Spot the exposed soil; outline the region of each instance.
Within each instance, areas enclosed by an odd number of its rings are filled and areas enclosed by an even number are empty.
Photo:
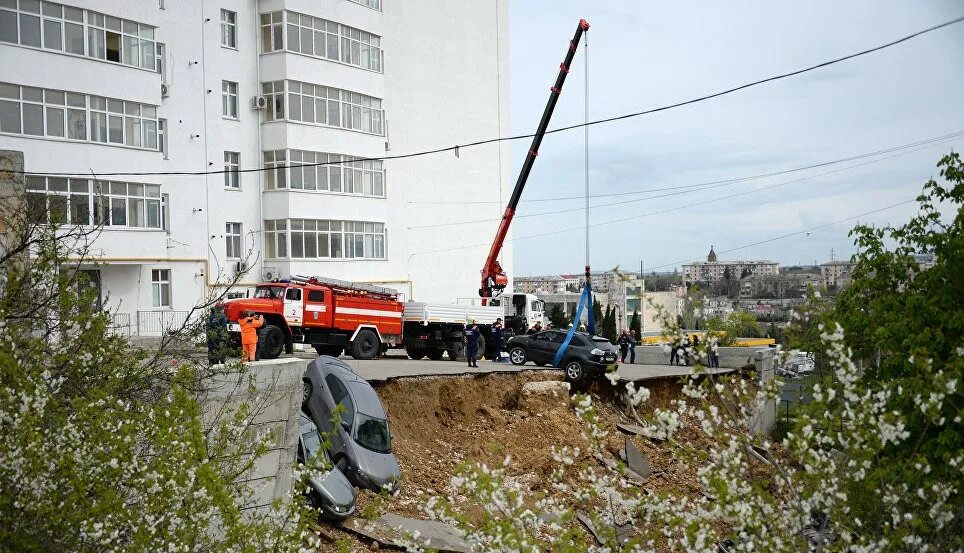
[[[577,462],[589,460],[587,439],[582,433],[584,426],[577,418],[567,396],[538,396],[535,401],[523,397],[522,388],[526,382],[563,380],[560,371],[533,371],[516,374],[494,374],[474,376],[406,378],[375,385],[376,389],[388,411],[393,435],[393,447],[402,470],[402,487],[397,497],[381,499],[368,492],[360,493],[356,516],[377,516],[377,512],[388,511],[415,518],[426,518],[421,508],[428,495],[450,495],[449,481],[461,463],[480,462],[490,466],[501,465],[507,456],[512,456],[506,471],[507,476],[525,484],[533,491],[548,491],[548,476],[556,464],[551,457],[550,446],[580,447],[581,455]],[[663,445],[638,436],[628,437],[614,429],[617,422],[636,424],[609,400],[614,393],[606,382],[595,386],[592,393],[603,427],[612,429],[606,441],[608,451],[616,459],[627,438],[648,457],[655,474],[643,487],[651,492],[673,489],[695,499],[703,492],[696,477],[696,466],[676,457]],[[646,382],[652,396],[639,413],[642,418],[656,407],[666,407],[680,396],[681,385],[675,380],[666,379]],[[354,550],[366,551],[371,546],[340,530],[327,526],[324,533],[343,542],[348,536]],[[700,432],[691,432],[680,437],[698,450],[706,451],[710,441]],[[322,551],[337,551],[335,544],[330,542]]]

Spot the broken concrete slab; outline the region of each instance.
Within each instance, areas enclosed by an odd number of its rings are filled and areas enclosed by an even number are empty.
[[[622,546],[629,542],[633,528],[632,524],[628,522],[611,528],[605,528],[607,535],[611,535],[614,529],[617,542]],[[602,537],[600,529],[597,529],[591,518],[584,512],[578,511],[576,514],[577,519],[582,523],[593,536],[600,545],[604,545],[605,541]]]
[[[614,458],[604,456],[598,453],[594,453],[593,457],[597,459],[600,463],[618,474],[625,476],[635,483],[641,485],[648,482],[648,476],[644,476],[625,466],[621,467]]]
[[[569,401],[569,384],[563,381],[534,381],[526,382],[522,387],[518,405],[520,409],[534,413],[540,413],[558,407],[567,405]]]
[[[413,541],[423,547],[443,552],[456,553],[471,553],[472,547],[464,540],[462,532],[458,528],[442,522],[409,518],[385,512],[379,519],[369,520],[354,518],[341,523],[341,527],[379,543],[380,545],[397,548],[404,548]]]
[[[645,480],[652,476],[653,472],[647,456],[638,450],[627,437],[624,447],[623,454],[629,470]]]

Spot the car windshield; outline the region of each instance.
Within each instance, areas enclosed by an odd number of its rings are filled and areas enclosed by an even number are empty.
[[[321,439],[317,430],[312,430],[302,434],[302,437],[306,451],[306,458],[310,458],[316,455],[318,455],[321,449]]]
[[[378,418],[359,412],[357,415],[357,424],[354,437],[356,442],[367,449],[380,453],[391,453],[391,437],[387,420]]]
[[[281,286],[261,286],[256,288],[256,291],[253,297],[258,298],[279,299],[284,297],[285,287]]]

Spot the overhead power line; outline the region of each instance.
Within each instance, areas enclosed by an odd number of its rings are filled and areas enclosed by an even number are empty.
[[[848,217],[786,234],[769,238],[764,240],[720,251],[716,253],[727,253],[803,234],[831,226],[888,210],[897,207],[918,202],[916,198],[893,204],[870,211]],[[468,249],[478,247],[488,247],[489,243],[484,243],[413,253],[409,258],[419,255],[423,255]],[[583,227],[572,228],[525,236],[505,240],[508,242],[512,242],[548,236],[582,229]],[[682,261],[663,265],[651,266],[650,269],[655,269],[678,265],[692,260],[688,258]]]
[[[875,156],[918,146],[940,142],[959,137],[964,135],[964,130],[940,136],[921,140],[916,142],[828,161],[816,163],[796,168],[722,180],[718,180],[686,185],[681,185],[658,188],[648,188],[612,193],[592,194],[591,198],[617,197],[665,191],[700,188],[712,185],[735,183],[754,180],[812,169]],[[493,200],[464,201],[456,200],[428,200],[424,201],[412,200],[411,204],[490,204],[503,202]],[[519,203],[528,203],[584,199],[584,195],[578,196],[564,196],[545,198],[524,199]]]
[[[649,109],[547,130],[546,134],[554,133],[648,115],[706,101],[766,83],[798,75],[826,67],[888,48],[951,25],[964,21],[963,16],[924,29],[880,45],[804,68],[771,76],[713,93],[682,101]],[[512,136],[491,138],[454,145],[404,154],[376,157],[358,158],[350,161],[368,161],[404,159],[430,155],[499,142],[532,138],[534,134],[522,134]],[[259,172],[276,169],[259,167],[238,170],[168,171],[96,172],[100,176],[197,176],[223,174],[228,172],[247,173]],[[80,172],[55,172],[13,171],[17,173],[52,176],[86,176],[90,173],[88,169]],[[340,165],[347,162],[337,161],[335,162],[319,162],[278,167],[308,167],[330,165]]]
[[[599,224],[611,224],[713,203],[723,200],[739,197],[796,183],[811,180],[819,177],[837,173],[868,165],[893,158],[917,152],[941,144],[938,142],[907,150],[900,151],[891,155],[808,176],[724,196],[636,215],[604,222]],[[636,199],[594,205],[590,208],[598,208],[618,206],[623,206],[634,203],[673,196],[688,194],[735,184],[742,184],[742,182],[726,182],[698,189],[689,189]],[[479,223],[488,223],[501,220],[492,218],[468,221],[462,221],[412,226],[406,227],[410,230],[464,225]],[[580,207],[530,214],[515,215],[515,218],[528,218],[582,211],[585,207]]]

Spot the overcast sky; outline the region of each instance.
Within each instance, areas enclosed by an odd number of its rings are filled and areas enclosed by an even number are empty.
[[[590,111],[592,119],[638,111],[695,97],[869,48],[964,14],[964,2],[954,0],[887,2],[641,2],[624,0],[556,1],[510,0],[511,133],[534,132],[567,45],[581,16],[593,25],[589,34]],[[964,130],[964,22],[887,49],[816,71],[670,111],[590,128],[590,180],[593,195],[702,183],[779,171],[884,149]],[[591,229],[591,264],[595,269],[656,267],[704,257],[712,244],[720,251],[837,220],[914,198],[945,152],[964,148],[964,138],[959,137],[936,146],[851,169],[737,197]],[[584,230],[528,239],[524,236],[583,226],[584,211],[534,217],[525,215],[583,207],[584,200],[530,201],[584,194],[583,133],[579,130],[546,136],[513,227],[515,276],[580,271],[584,263]],[[753,190],[853,165],[864,160],[669,197],[643,200],[644,195],[596,198],[594,204],[618,204],[591,209],[592,225]],[[839,260],[853,253],[848,222],[796,237],[721,255],[721,259],[768,258],[786,264],[825,262],[833,247]],[[584,121],[584,51],[581,46],[550,128]],[[860,219],[866,223],[904,222],[916,209],[909,204]],[[517,141],[513,148],[513,183],[529,141]],[[495,225],[479,224],[482,236]]]

